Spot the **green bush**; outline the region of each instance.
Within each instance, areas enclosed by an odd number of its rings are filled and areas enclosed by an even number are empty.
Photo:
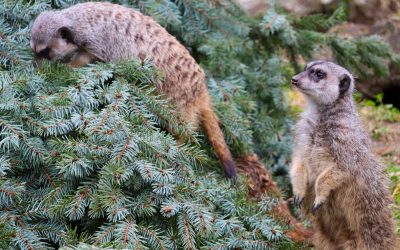
[[[1,248],[38,249],[63,247],[84,248],[84,243],[100,247],[139,249],[289,249],[294,247],[284,234],[285,224],[271,217],[269,211],[278,200],[267,196],[258,202],[248,198],[243,180],[239,179],[235,185],[223,179],[218,163],[201,131],[197,132],[179,121],[172,105],[161,99],[152,84],[158,76],[150,62],[129,61],[112,64],[97,64],[78,69],[70,69],[56,63],[46,66],[40,71],[33,67],[29,40],[30,26],[34,17],[45,9],[66,7],[78,1],[70,0],[43,1],[5,0],[0,3],[0,222]],[[339,9],[331,16],[318,15],[304,18],[291,17],[272,7],[262,18],[249,18],[230,1],[187,0],[179,1],[138,1],[120,0],[115,2],[136,8],[152,16],[185,45],[207,73],[209,89],[229,145],[235,156],[256,152],[275,173],[286,173],[289,160],[291,115],[282,91],[293,73],[299,69],[297,60],[300,55],[308,61],[316,49],[327,46],[332,49],[337,60],[344,65],[367,74],[387,74],[387,64],[392,58],[390,49],[378,36],[353,40],[344,39],[332,34],[325,34],[326,29],[341,22],[346,18],[344,8]],[[177,134],[189,139],[189,144],[178,144],[175,139]]]

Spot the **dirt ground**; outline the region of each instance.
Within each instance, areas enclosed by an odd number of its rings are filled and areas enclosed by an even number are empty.
[[[373,148],[375,153],[381,157],[384,161],[388,161],[392,164],[400,165],[400,123],[396,117],[392,118],[395,120],[388,120],[383,117],[379,117],[379,114],[377,114],[376,108],[367,106],[360,106],[359,110],[361,117],[367,130],[372,137]]]

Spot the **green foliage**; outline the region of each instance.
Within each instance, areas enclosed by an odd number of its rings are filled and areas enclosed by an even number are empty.
[[[291,17],[293,25],[299,29],[304,29],[320,31],[326,31],[329,29],[346,21],[347,17],[346,10],[346,5],[342,4],[341,6],[334,11],[332,15],[329,16],[325,14],[316,14],[299,17],[295,16],[296,17]]]
[[[158,96],[152,85],[157,77],[150,63],[133,61],[116,64],[100,64],[74,70],[65,70],[62,65],[47,65],[39,72],[32,67],[19,71],[19,66],[13,66],[10,71],[3,71],[4,82],[0,97],[2,119],[0,121],[1,130],[0,201],[3,234],[17,247],[23,249],[48,248],[42,238],[54,245],[76,244],[77,230],[85,230],[85,235],[79,236],[81,241],[98,246],[118,248],[181,249],[192,249],[204,246],[223,248],[248,247],[256,249],[279,244],[284,238],[281,226],[271,218],[254,202],[246,203],[246,190],[231,188],[230,183],[218,180],[214,174],[207,174],[200,167],[208,160],[203,151],[197,145],[197,135],[175,118],[174,108]],[[177,143],[173,136],[165,132],[166,126],[173,126],[178,134],[191,136],[195,142],[192,146]],[[54,72],[66,72],[55,78]],[[19,72],[12,77],[11,72]]]
[[[373,108],[374,118],[376,121],[381,122],[385,121],[393,123],[400,122],[400,111],[391,104],[387,104],[383,103],[383,93],[382,93],[375,96],[374,100],[370,100],[368,99],[361,101],[362,106],[369,107]]]
[[[379,139],[388,132],[387,123],[395,123],[400,122],[400,114],[399,110],[395,108],[392,104],[384,104],[382,100],[383,100],[383,95],[382,93],[375,96],[375,100],[368,99],[366,100],[359,100],[360,104],[362,108],[368,110],[368,113],[367,117],[372,120],[374,124],[373,128],[371,132],[374,139]],[[356,98],[360,99],[357,95]]]
[[[29,47],[30,26],[34,17],[44,9],[66,7],[79,1],[74,0],[40,1],[17,1],[5,0],[0,3],[0,231],[2,238],[0,248],[43,249],[64,246],[75,249],[98,247],[140,249],[288,249],[295,247],[283,234],[286,226],[268,215],[275,200],[268,196],[259,202],[247,198],[244,180],[239,179],[236,186],[222,179],[220,167],[205,138],[180,121],[173,105],[162,99],[154,86],[160,75],[150,62],[127,61],[92,65],[78,69],[71,69],[56,63],[46,65],[40,71],[32,66],[32,53]],[[339,62],[368,73],[387,74],[387,63],[378,64],[393,59],[389,48],[376,37],[349,40],[322,33],[343,20],[343,10],[339,10],[329,17],[321,16],[296,19],[279,12],[279,8],[271,8],[262,19],[253,19],[245,16],[239,8],[230,0],[214,1],[138,1],[120,0],[114,2],[136,8],[154,17],[186,46],[207,73],[209,89],[229,145],[235,156],[256,152],[275,173],[286,173],[290,151],[290,128],[292,122],[282,90],[298,67],[296,58],[301,55],[308,60],[317,48],[330,45]],[[176,138],[183,138],[182,143],[177,143]]]

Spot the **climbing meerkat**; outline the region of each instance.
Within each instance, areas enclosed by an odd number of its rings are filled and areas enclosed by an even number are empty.
[[[176,38],[171,35],[150,17],[132,9],[118,5],[105,2],[101,3],[90,2],[75,5],[59,11],[44,11],[35,20],[32,27],[30,45],[35,54],[35,59],[39,64],[42,59],[56,60],[66,63],[73,67],[79,67],[95,61],[110,62],[128,58],[150,59],[156,67],[162,71],[164,76],[163,82],[157,85],[160,91],[176,105],[183,119],[195,126],[202,124],[213,147],[223,166],[226,176],[230,178],[236,175],[235,165],[220,128],[218,118],[214,112],[207,88],[205,74],[184,46],[179,43]]]
[[[290,176],[296,203],[301,206],[303,213],[310,218],[315,228],[315,234],[313,239],[316,249],[371,250],[388,250],[395,249],[396,239],[394,228],[394,224],[389,207],[391,200],[388,190],[388,179],[384,172],[384,168],[377,160],[371,151],[368,138],[364,132],[353,101],[354,80],[351,74],[344,68],[331,62],[325,61],[315,61],[307,64],[304,71],[294,76],[292,82],[296,89],[302,93],[308,102],[308,106],[295,127],[294,146]]]

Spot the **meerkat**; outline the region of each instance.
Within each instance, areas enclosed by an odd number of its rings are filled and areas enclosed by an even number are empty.
[[[185,47],[180,43],[152,18],[132,9],[111,3],[101,2],[88,2],[75,5],[59,11],[45,11],[38,15],[32,26],[30,44],[38,64],[44,59],[63,62],[73,67],[80,67],[96,61],[105,62],[114,62],[121,59],[150,59],[156,68],[160,69],[164,76],[163,82],[157,85],[157,89],[175,104],[184,121],[190,123],[195,127],[201,123],[211,143],[222,164],[227,177],[232,179],[236,174],[235,165],[219,125],[219,120],[214,112],[206,84],[206,75]]]
[[[346,69],[332,62],[326,61],[313,61],[306,65],[304,71],[294,76],[291,81],[295,88],[302,93],[307,101],[308,105],[295,127],[294,146],[290,175],[296,202],[305,216],[309,217],[315,228],[313,240],[316,249],[371,250],[388,250],[395,249],[396,239],[394,228],[394,223],[389,206],[391,202],[390,195],[388,191],[388,179],[384,172],[384,168],[377,160],[371,151],[368,138],[362,127],[353,101],[352,94],[354,90],[354,78]]]

